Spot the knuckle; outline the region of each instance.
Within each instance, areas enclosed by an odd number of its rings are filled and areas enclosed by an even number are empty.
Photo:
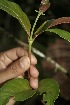
[[[0,60],[0,70],[2,70],[6,68],[6,66],[2,60]]]
[[[17,75],[18,73],[18,68],[16,64],[14,64],[10,66],[10,71],[13,75]]]
[[[20,57],[26,55],[28,55],[27,51],[22,48],[23,47],[18,47],[16,50],[16,54],[20,56]]]
[[[5,54],[4,53],[1,57],[0,55],[0,68],[6,67],[5,60],[6,56],[5,58]]]
[[[0,58],[0,59],[4,64],[6,67],[8,63],[12,61],[11,60],[6,54],[5,52]]]
[[[15,48],[20,51],[23,49],[20,47]]]
[[[4,62],[5,62],[5,55],[4,53],[1,57],[0,55],[0,60]]]

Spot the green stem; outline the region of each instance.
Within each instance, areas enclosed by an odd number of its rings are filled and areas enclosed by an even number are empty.
[[[31,67],[31,52],[32,44],[30,40],[29,41],[29,53],[30,65]],[[28,71],[28,78],[30,78],[30,71]]]
[[[31,33],[31,39],[33,34],[33,33],[37,22],[42,13],[40,12],[38,12],[38,14],[33,26]]]
[[[30,63],[30,67],[31,65],[31,52],[33,40],[33,38],[32,38],[35,27],[37,22],[39,18],[42,13],[40,12],[38,12],[38,14],[33,26],[30,37],[28,38],[29,44],[29,53]],[[29,77],[29,73],[28,71],[28,75]]]
[[[39,18],[42,13],[40,12],[38,12],[38,14],[33,26],[31,33],[31,34],[28,40],[29,40],[29,52],[30,64],[31,62],[31,51],[33,40],[32,36],[37,22]]]
[[[29,52],[30,64],[31,66],[31,51],[32,45],[30,41],[29,44]]]
[[[38,14],[33,26],[31,33],[31,34],[28,40],[29,40],[29,57],[31,53],[31,49],[33,41],[33,40],[32,36],[37,22],[41,14],[41,12],[38,12]]]

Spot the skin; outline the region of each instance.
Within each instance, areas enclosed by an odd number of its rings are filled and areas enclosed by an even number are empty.
[[[24,75],[26,71],[30,68],[30,74],[29,79],[30,85],[33,89],[37,89],[38,87],[38,77],[39,73],[35,66],[37,64],[37,60],[32,54],[31,57],[31,66],[30,64],[30,60],[28,56],[28,52],[22,48],[18,47],[19,48],[15,48],[2,53],[0,53],[0,84],[1,84],[7,81],[8,80],[19,77],[20,78],[24,78]],[[13,96],[9,101],[9,103],[5,105],[14,105],[15,102]]]

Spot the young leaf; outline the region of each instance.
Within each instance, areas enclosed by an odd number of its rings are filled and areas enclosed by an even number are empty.
[[[52,20],[48,20],[43,23],[37,30],[34,34],[35,38],[40,34],[46,30],[51,23],[52,23],[53,19]]]
[[[14,79],[4,84],[0,89],[0,105],[6,105],[6,104],[11,96],[13,96],[16,102],[17,101],[22,101],[23,99],[23,101],[31,97],[35,94],[35,91],[31,89],[31,88],[28,81],[26,79],[16,78],[18,79]]]
[[[64,30],[58,29],[47,29],[46,31],[52,32],[55,33],[61,37],[65,39],[70,42],[70,33]]]
[[[0,9],[4,10],[5,11],[9,14],[16,18],[17,20],[18,18],[18,20],[27,33],[29,36],[30,34],[31,25],[29,20],[27,16],[21,9],[18,4],[15,3],[7,0],[0,0]]]
[[[55,19],[49,26],[48,28],[50,28],[59,24],[66,23],[70,23],[70,17],[63,17],[61,18]]]
[[[41,95],[43,92],[43,101],[47,101],[47,105],[53,105],[55,100],[58,98],[59,92],[59,87],[57,83],[55,83],[57,82],[52,79],[42,79],[44,80],[40,81],[38,90],[40,93]]]

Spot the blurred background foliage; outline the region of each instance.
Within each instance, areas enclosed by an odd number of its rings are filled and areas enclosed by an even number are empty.
[[[63,73],[59,71],[55,72],[55,67],[51,63],[47,63],[45,59],[43,59],[40,57],[36,55],[35,56],[37,57],[38,61],[37,67],[40,73],[39,79],[42,79],[48,77],[54,78],[59,84],[61,89],[60,96],[57,100],[55,104],[56,105],[70,105],[70,71],[70,43],[66,41],[61,38],[60,38],[54,34],[50,33],[46,32],[48,33],[43,33],[39,36],[37,37],[35,42],[34,42],[33,46],[42,52],[47,56],[50,56],[52,58],[61,65],[67,69],[67,74]],[[5,12],[1,10],[0,11],[0,52],[5,51],[12,48],[20,46],[23,47],[18,43],[16,42],[15,37],[23,42],[27,43],[27,37],[26,33],[23,28],[22,28],[20,24],[16,19],[9,15]],[[70,0],[50,0],[51,4],[51,7],[45,12],[45,16],[41,16],[38,22],[35,31],[45,20],[50,19],[55,19],[61,17],[70,17]],[[38,14],[34,11],[39,9],[39,7],[41,0],[9,0],[14,2],[18,4],[19,4],[22,9],[27,15],[28,16],[31,23],[32,26],[33,24],[35,19],[37,15]],[[32,98],[27,101],[23,102],[22,105],[36,105],[41,104],[39,105],[43,104],[38,101],[40,100],[35,97]],[[63,25],[59,25],[56,27],[69,31],[70,33],[70,24],[61,24]],[[17,104],[19,104],[18,102]]]

